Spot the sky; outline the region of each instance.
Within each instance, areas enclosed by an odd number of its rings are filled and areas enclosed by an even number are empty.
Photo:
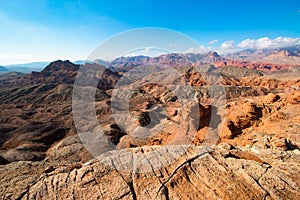
[[[112,36],[128,30],[146,27],[158,27],[173,30],[184,34],[198,42],[200,47],[189,49],[194,52],[200,52],[210,50],[216,50],[222,53],[244,48],[258,48],[284,46],[292,44],[300,44],[300,0],[264,0],[216,0],[212,1],[190,0],[181,1],[155,0],[130,0],[126,1],[106,0],[66,0],[0,0],[0,65],[31,62],[36,61],[51,61],[59,59],[68,59],[72,61],[86,59],[95,48]]]

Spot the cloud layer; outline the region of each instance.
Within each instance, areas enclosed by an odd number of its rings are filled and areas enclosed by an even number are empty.
[[[248,39],[244,40],[238,44],[238,47],[243,48],[259,49],[268,48],[276,48],[292,46],[296,45],[300,45],[300,38],[279,37],[278,37],[274,39],[273,40],[267,37],[263,37],[256,40],[252,39]]]
[[[263,38],[253,39],[246,39],[236,44],[234,40],[224,41],[221,45],[217,47],[213,47],[209,46],[210,47],[202,46],[202,45],[197,48],[191,48],[184,52],[182,53],[206,53],[211,51],[215,51],[221,54],[231,53],[245,49],[260,49],[275,48],[279,48],[293,46],[300,45],[300,38],[280,37],[274,38],[276,39],[271,39],[267,37],[261,37]]]

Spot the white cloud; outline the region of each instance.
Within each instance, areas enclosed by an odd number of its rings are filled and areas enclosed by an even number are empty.
[[[200,45],[196,48],[193,47],[186,50],[180,53],[195,53],[202,54],[207,53],[214,50],[212,47],[208,47],[201,45]]]
[[[217,43],[219,40],[216,39],[211,41],[210,40],[209,45],[211,45]]]
[[[146,56],[155,57],[160,55],[172,53],[166,50],[162,49],[161,49],[150,47],[146,47],[144,48],[140,48],[128,51],[121,55],[122,56],[126,57],[130,57],[142,55]]]
[[[221,49],[226,50],[235,48],[234,41],[235,40],[231,40],[229,41],[225,41],[223,44],[222,42]]]
[[[220,54],[232,53],[237,51],[240,50],[235,44],[235,41],[233,40],[228,40],[230,41],[226,41],[221,44],[221,46],[215,48],[214,51],[218,52]]]
[[[247,39],[240,42],[237,46],[240,48],[247,49],[247,48],[256,49],[271,48],[275,48],[286,47],[296,45],[300,45],[300,38],[281,37],[278,37],[274,39],[273,40],[267,37],[262,37],[264,38],[254,39]]]
[[[215,47],[209,47],[201,45],[196,48],[190,48],[183,52],[181,53],[194,53],[203,54],[214,51],[219,52],[217,53],[222,54],[237,51],[237,48],[234,43],[235,43],[234,40],[229,40],[231,41],[227,41],[223,42],[221,46]]]

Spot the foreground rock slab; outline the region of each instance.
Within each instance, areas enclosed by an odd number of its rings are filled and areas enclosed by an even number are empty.
[[[127,149],[127,154],[123,152],[119,154],[113,152],[101,156],[86,163],[56,163],[20,161],[6,165],[0,166],[0,199],[7,199],[300,199],[300,157],[298,150],[290,151],[285,151],[270,149],[258,149],[243,147],[233,147],[225,143],[205,152],[201,146],[188,147],[184,146],[176,146],[170,147],[169,152],[160,157],[147,159],[152,155],[156,155],[165,148],[161,146],[144,147]],[[140,159],[133,160],[131,171],[123,170],[117,163],[128,158],[130,163],[130,156]],[[178,157],[174,159],[174,152],[178,152]],[[155,165],[161,160],[162,165]],[[168,166],[166,161],[171,161]],[[198,152],[204,152],[200,156]]]

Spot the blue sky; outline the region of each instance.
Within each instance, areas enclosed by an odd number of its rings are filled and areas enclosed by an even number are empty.
[[[104,40],[119,32],[142,27],[159,27],[166,28],[181,32],[193,38],[200,44],[206,47],[210,46],[213,48],[238,46],[243,40],[250,39],[242,44],[260,46],[258,38],[269,38],[261,41],[272,43],[277,37],[285,37],[275,42],[289,41],[299,42],[291,38],[300,38],[300,0],[271,1],[255,0],[226,0],[202,1],[198,0],[173,1],[153,0],[149,1],[143,0],[120,1],[108,0],[73,1],[51,0],[0,0],[0,65],[24,62],[39,61],[49,61],[57,59],[68,59],[73,60],[84,59]]]

